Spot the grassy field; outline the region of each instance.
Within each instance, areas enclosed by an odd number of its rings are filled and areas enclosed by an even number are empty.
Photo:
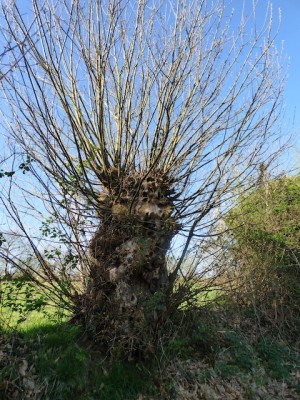
[[[12,281],[0,281],[0,312],[0,323],[3,331],[8,332],[15,330],[22,332],[30,331],[34,327],[41,326],[45,324],[49,324],[49,320],[55,324],[66,321],[68,314],[64,309],[59,307],[52,302],[43,294],[37,290],[36,285],[23,279]]]
[[[87,345],[83,343],[83,335],[78,326],[68,324],[68,313],[59,307],[46,304],[44,298],[33,290],[32,284],[24,283],[19,285],[14,282],[5,282],[0,285],[1,296],[0,313],[0,399],[27,398],[62,400],[75,399],[81,400],[106,399],[137,399],[142,392],[151,395],[157,394],[157,390],[150,378],[152,366],[141,365],[118,361],[111,363],[97,351],[89,349]]]
[[[298,354],[284,343],[267,336],[253,339],[243,333],[226,328],[202,317],[196,324],[192,335],[177,334],[150,361],[135,363],[118,360],[111,361],[84,341],[84,334],[79,327],[69,324],[67,314],[58,307],[46,306],[40,296],[26,284],[16,289],[15,284],[7,283],[2,286],[0,332],[0,399],[95,400],[148,400],[158,399],[165,400],[208,399],[247,399],[252,400],[300,399],[300,360]],[[207,296],[212,300],[212,293],[216,291],[212,289]]]

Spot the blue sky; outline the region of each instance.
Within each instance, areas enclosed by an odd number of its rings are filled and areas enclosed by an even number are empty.
[[[253,0],[257,3],[256,15],[256,19],[258,27],[263,23],[269,1],[272,5],[273,15],[273,26],[278,28],[279,20],[279,13],[281,16],[281,22],[279,26],[279,33],[276,39],[276,46],[279,50],[283,47],[284,61],[283,68],[287,73],[287,80],[284,93],[284,106],[285,112],[282,119],[283,133],[287,135],[292,135],[291,148],[284,154],[282,167],[288,171],[295,168],[300,168],[300,0]],[[240,13],[243,7],[243,3],[245,2],[246,15],[252,11],[252,0],[232,0],[232,6],[237,12],[236,20],[238,22]]]
[[[288,81],[286,86],[285,97],[289,114],[292,115],[295,111],[295,126],[298,130],[299,135],[300,123],[300,0],[273,0],[274,12],[281,8],[282,16],[282,20],[279,35],[277,41],[279,45],[281,41],[284,41],[284,48],[287,55],[290,59],[290,65],[288,73]]]
[[[293,162],[292,167],[295,165],[299,167],[300,165],[300,0],[272,0],[274,16],[277,21],[278,10],[280,7],[282,17],[280,30],[277,40],[277,46],[280,47],[283,41],[285,55],[289,58],[288,79],[285,89],[284,101],[286,109],[285,120],[284,124],[287,124],[287,129],[291,129],[295,135],[295,142],[294,149],[289,150],[289,154],[292,158]],[[260,0],[259,8],[259,12],[263,13],[267,3],[267,0]]]

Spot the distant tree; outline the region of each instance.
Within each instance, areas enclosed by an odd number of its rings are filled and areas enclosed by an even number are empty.
[[[274,44],[271,9],[267,8],[265,22],[260,28],[256,25],[255,14],[244,16],[236,24],[234,14],[223,1],[209,2],[201,0],[160,1],[96,0],[49,1],[31,0],[32,8],[25,11],[17,0],[2,8],[6,23],[1,32],[13,49],[10,55],[15,63],[14,69],[0,82],[10,111],[4,116],[11,140],[16,143],[26,168],[23,182],[13,175],[2,192],[2,206],[29,241],[44,270],[44,275],[53,291],[62,290],[74,305],[74,314],[93,335],[94,339],[111,347],[120,344],[129,352],[152,348],[152,342],[171,313],[184,301],[184,297],[174,296],[174,283],[186,258],[199,253],[199,243],[209,236],[215,220],[214,209],[225,209],[234,192],[244,184],[262,161],[270,161],[280,135],[279,122],[283,84],[280,58]],[[68,249],[85,275],[86,286],[82,292],[71,282],[63,285],[75,263],[62,263],[54,252],[62,245]],[[23,213],[36,216],[45,223],[37,234],[27,230]],[[52,255],[57,261],[56,270],[50,267],[40,244],[46,240],[55,242]],[[174,250],[176,263],[170,272],[167,268],[167,255],[172,249],[171,243],[177,234],[181,248]],[[17,205],[13,193],[17,186],[24,199]],[[47,212],[51,219],[42,219]]]
[[[254,302],[259,314],[274,322],[289,323],[299,314],[300,306],[300,191],[300,175],[292,177],[283,177],[279,179],[261,181],[258,187],[247,196],[242,196],[237,207],[230,211],[226,219],[227,225],[230,227],[233,239],[230,254],[235,263],[235,269],[239,280],[242,286],[239,296],[247,301]]]

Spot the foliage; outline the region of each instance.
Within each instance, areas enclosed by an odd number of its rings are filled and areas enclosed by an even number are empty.
[[[26,159],[20,164],[16,170],[12,171],[5,171],[2,169],[0,169],[0,178],[7,177],[12,177],[17,171],[18,170],[22,171],[23,174],[28,173],[26,172],[30,171],[30,164],[34,161],[31,157],[27,155]]]
[[[237,333],[233,331],[225,331],[221,339],[221,356],[217,357],[215,362],[214,367],[217,373],[224,378],[229,378],[229,377],[239,373],[241,374],[245,374],[251,371],[256,366],[255,357],[255,352],[252,346],[245,343],[245,340],[242,335]]]
[[[35,323],[40,323],[50,321],[57,323],[65,320],[68,314],[64,308],[64,304],[60,307],[52,303],[39,288],[38,285],[34,284],[26,274],[19,274],[18,276],[8,281],[4,279],[0,281],[0,293],[1,305],[0,303],[1,314],[0,321],[2,326],[6,331],[10,331],[16,328],[16,325],[21,331],[26,331],[27,327]]]
[[[269,372],[271,377],[278,379],[286,379],[293,370],[300,367],[300,359],[286,344],[278,342],[268,335],[267,337],[261,337],[256,347],[259,355]]]
[[[208,309],[206,312],[203,308],[201,311],[187,307],[177,312],[173,318],[171,323],[173,326],[169,329],[170,335],[163,341],[163,351],[168,360],[179,358],[183,359],[198,358],[207,358],[207,360],[213,360],[220,347],[219,336],[217,329],[217,324],[214,318]]]
[[[261,253],[265,256],[269,253],[268,250],[272,248],[278,250],[273,252],[273,259],[275,264],[281,264],[287,266],[293,260],[292,251],[297,258],[300,250],[300,176],[293,177],[285,177],[265,183],[255,190],[248,196],[240,199],[240,203],[237,207],[230,211],[226,220],[230,228],[234,229],[234,236],[238,244],[248,246],[255,250],[257,254]]]
[[[1,302],[1,307],[8,308],[11,312],[18,313],[19,316],[17,322],[19,323],[26,320],[26,315],[33,311],[40,311],[46,304],[46,299],[44,295],[37,295],[35,285],[32,283],[22,279],[17,280],[13,280],[9,282],[1,282],[0,290]]]
[[[282,328],[288,323],[289,327],[287,333],[296,332],[299,321],[297,317],[300,305],[300,285],[299,281],[300,271],[299,267],[300,263],[300,176],[282,178],[265,182],[255,189],[250,195],[241,197],[237,206],[229,212],[226,221],[231,230],[233,242],[229,247],[230,254],[235,265],[230,271],[236,275],[237,296],[246,302],[250,302],[257,317],[271,321]]]

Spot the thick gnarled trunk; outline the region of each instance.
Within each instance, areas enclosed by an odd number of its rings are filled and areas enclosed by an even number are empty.
[[[90,244],[89,255],[91,262],[91,271],[90,282],[85,299],[85,322],[94,333],[97,339],[109,347],[117,341],[128,352],[150,349],[152,345],[151,341],[157,324],[165,308],[164,304],[169,287],[169,280],[166,262],[166,254],[177,229],[176,220],[171,216],[173,209],[172,193],[173,195],[172,181],[161,173],[142,174],[136,173],[113,179],[113,170],[109,176],[110,186],[105,187],[106,191],[99,196],[99,204],[98,213],[101,221],[98,229]]]

